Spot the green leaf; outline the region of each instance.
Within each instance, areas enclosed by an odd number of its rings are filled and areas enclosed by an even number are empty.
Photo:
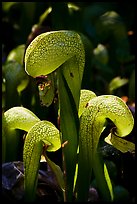
[[[111,39],[112,45],[114,47],[116,54],[117,59],[120,63],[127,62],[129,61],[131,57],[130,54],[130,49],[128,37],[126,27],[121,17],[116,11],[111,10],[106,12],[102,15],[101,15],[96,24],[96,28],[98,36],[99,37],[101,41],[105,42],[106,40]]]
[[[104,195],[108,195],[108,190],[105,183],[107,182],[103,181],[103,177],[101,181],[100,179],[100,175],[98,166],[99,164],[96,157],[97,157],[96,153],[99,141],[100,136],[102,132],[106,126],[106,121],[108,117],[115,125],[116,127],[116,134],[121,137],[125,137],[127,135],[132,131],[134,124],[134,119],[131,112],[128,107],[121,98],[118,97],[113,95],[104,95],[96,97],[95,97],[91,99],[88,103],[88,105],[84,112],[82,114],[80,120],[80,125],[79,148],[79,158],[78,165],[79,163],[78,172],[77,184],[79,187],[81,182],[82,183],[84,187],[83,189],[78,188],[78,200],[86,201],[88,196],[88,191],[90,183],[89,182],[91,178],[92,168],[94,169],[94,173],[96,174],[96,179],[100,180],[105,189],[101,188],[100,190],[105,192],[102,192],[106,201],[109,197]]]
[[[36,124],[36,123],[41,120],[34,114],[34,113],[27,109],[23,107],[15,107],[11,108],[4,113],[5,122],[8,127],[8,128],[13,129],[19,129],[24,130],[28,132],[32,126]]]
[[[83,89],[82,89],[80,93],[80,97],[79,108],[78,112],[79,118],[83,112],[88,105],[88,103],[92,98],[96,97],[96,94],[93,92],[89,90]]]
[[[119,137],[114,133],[110,133],[105,139],[105,143],[106,142],[111,145],[112,145],[117,149],[121,151],[122,153],[131,152],[135,152],[135,144],[129,141]]]
[[[112,202],[114,198],[112,185],[109,175],[106,164],[104,162],[104,173],[107,184],[110,192],[111,198]]]
[[[81,56],[84,54],[84,49],[82,46],[81,40],[79,34],[73,31],[52,31],[50,32],[42,33],[34,39],[28,47],[26,51],[25,58],[25,69],[28,74],[34,77],[36,77],[42,75],[46,75],[52,72],[69,59],[74,56],[76,57],[76,62],[77,60],[80,65],[79,70],[79,74],[80,78],[82,78],[83,70],[83,60]]]
[[[68,201],[72,201],[73,193],[73,186],[74,176],[76,164],[77,155],[78,135],[78,112],[80,93],[81,85],[83,74],[85,62],[85,54],[84,45],[85,37],[84,37],[76,32],[69,30],[62,30],[58,31],[53,31],[42,34],[35,38],[28,47],[25,54],[25,69],[27,73],[33,77],[37,77],[43,75],[47,75],[51,73],[56,70],[57,72],[59,100],[60,116],[60,121],[62,137],[62,143],[67,143],[63,149],[64,163],[64,168],[66,172],[66,177],[65,181],[66,189],[66,198]],[[69,170],[71,165],[71,171]]]
[[[103,201],[113,201],[113,190],[111,181],[107,167],[103,160],[102,155],[96,151],[96,152],[93,159],[93,169],[95,177],[97,184],[98,189],[101,195]]]
[[[30,155],[33,150],[33,147],[34,143],[38,143],[37,142],[42,140],[46,145],[47,142],[48,146],[47,151],[54,151],[58,150],[61,146],[60,133],[59,131],[51,122],[47,121],[38,121],[29,131],[26,137],[25,141],[24,152],[25,155],[27,151]],[[30,150],[30,154],[29,152]]]
[[[37,184],[37,180],[39,165],[40,159],[44,145],[46,145],[46,150],[49,151],[54,151],[58,150],[61,146],[60,135],[59,131],[51,122],[47,121],[39,121],[31,128],[26,136],[25,142],[24,146],[23,157],[25,172],[25,196],[28,201],[31,200],[31,201],[35,199],[35,196]]]
[[[108,54],[107,48],[103,45],[102,44],[98,44],[97,46],[93,51],[95,59],[96,60],[100,62],[100,63],[105,65],[106,64],[107,64],[109,59]]]
[[[63,168],[64,172],[66,172],[64,175],[65,182],[66,198],[64,198],[68,201],[72,201],[73,193],[74,176],[76,167],[77,157],[78,137],[79,122],[76,105],[74,101],[74,99],[64,77],[62,76],[62,72],[60,72],[59,79],[59,91],[60,111],[60,127],[62,134],[62,144],[63,164]],[[70,169],[71,166],[71,171]]]
[[[48,155],[45,155],[46,159],[47,162],[54,173],[56,177],[58,183],[63,192],[65,191],[65,187],[63,173],[60,167],[57,165],[46,156]]]
[[[20,44],[22,45],[18,45],[17,47],[10,51],[10,52],[7,57],[7,61],[15,61],[22,65],[23,65],[24,54],[25,50],[25,44]]]
[[[19,4],[19,2],[2,2],[2,8],[4,12],[9,12],[10,9],[15,5]]]
[[[118,77],[113,78],[110,82],[108,88],[110,93],[113,93],[114,90],[121,87],[122,86],[128,83],[128,79],[124,78],[122,78],[118,76]]]
[[[6,91],[7,91],[9,95],[14,95],[17,90],[20,92],[21,91],[27,87],[29,80],[28,76],[25,72],[23,67],[19,62],[15,61],[5,61],[7,62],[3,65],[2,69],[3,67],[3,75],[5,79],[6,83]]]
[[[45,12],[41,14],[39,18],[39,22],[38,25],[42,25],[42,24],[45,20],[46,18],[47,20],[48,15],[51,13],[52,9],[52,7],[50,6],[44,11]]]
[[[36,193],[37,184],[38,178],[38,173],[40,162],[41,155],[42,153],[43,143],[44,142],[40,141],[36,143],[35,143],[32,148],[34,149],[32,151],[25,147],[23,155],[24,169],[24,182],[25,196],[25,200],[26,202],[35,201]],[[28,149],[28,153],[27,151]]]

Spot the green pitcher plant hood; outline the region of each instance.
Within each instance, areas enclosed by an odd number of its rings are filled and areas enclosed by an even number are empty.
[[[79,155],[78,170],[77,187],[82,183],[84,187],[82,189],[78,188],[78,200],[83,201],[87,200],[89,184],[91,178],[92,168],[99,184],[99,188],[102,188],[102,196],[108,201],[113,199],[112,184],[111,186],[110,180],[108,176],[106,165],[104,163],[104,170],[101,168],[98,157],[97,150],[98,145],[100,136],[106,126],[106,121],[108,117],[112,121],[115,126],[111,132],[111,142],[109,134],[109,139],[105,140],[116,148],[122,152],[133,151],[135,147],[134,144],[123,139],[123,137],[127,136],[132,130],[134,125],[134,119],[131,112],[128,107],[122,99],[116,96],[112,95],[107,95],[95,96],[93,95],[92,99],[87,102],[83,111],[80,117],[80,125],[79,148]]]
[[[78,135],[78,124],[79,126],[78,112],[80,93],[81,86],[83,75],[84,68],[85,64],[85,51],[87,38],[84,35],[71,30],[61,30],[57,31],[52,31],[41,34],[34,39],[27,48],[25,55],[25,69],[28,74],[33,77],[38,77],[42,75],[46,75],[53,74],[53,72],[57,72],[57,85],[59,102],[60,116],[60,120],[61,140],[61,144],[68,143],[63,149],[65,171],[68,172],[64,175],[66,183],[66,199],[71,202],[73,198],[73,183],[76,164],[77,157]],[[45,104],[47,103],[45,95]],[[71,165],[71,171],[69,170]],[[50,89],[49,92],[50,95]]]
[[[45,146],[47,151],[55,151],[61,148],[60,132],[59,131],[55,126],[55,125],[50,122],[45,120],[41,121],[35,114],[26,108],[22,107],[13,107],[5,112],[3,115],[3,128],[7,128],[12,131],[12,130],[17,129],[23,130],[27,132],[25,139],[23,151],[24,173],[25,175],[24,180],[25,194],[25,198],[29,201],[33,201],[35,197],[36,188],[37,186],[38,172],[40,160],[44,146]],[[47,156],[47,160],[54,171],[58,181],[61,188],[64,189],[63,182],[63,176],[61,170],[54,162],[50,161]],[[9,138],[10,136],[10,131],[8,136]],[[5,135],[2,136],[5,137]],[[58,174],[56,172],[57,170]]]

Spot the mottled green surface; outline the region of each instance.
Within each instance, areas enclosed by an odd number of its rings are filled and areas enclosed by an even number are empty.
[[[58,150],[61,146],[60,136],[59,131],[51,122],[47,121],[41,121],[37,123],[31,128],[26,136],[25,142],[24,146],[23,157],[25,172],[25,183],[24,181],[25,187],[25,196],[28,202],[29,201],[34,201],[35,194],[37,185],[38,174],[40,159],[43,150],[44,144],[46,148],[48,145],[47,151],[54,151]]]
[[[65,178],[66,200],[72,201],[73,193],[73,184],[75,169],[77,158],[78,132],[78,112],[80,93],[81,85],[85,63],[85,43],[84,45],[85,38],[81,35],[74,31],[68,30],[61,30],[59,31],[55,31],[44,33],[35,38],[29,46],[26,51],[25,56],[25,69],[27,73],[33,77],[36,77],[42,75],[46,75],[51,73],[56,70],[57,74],[57,79],[59,100],[60,116],[60,128],[62,135],[62,143],[67,141],[69,145],[66,145],[66,148],[63,148],[64,166],[64,171],[66,171],[64,176]],[[71,171],[69,170],[71,166]]]
[[[100,164],[97,165],[96,160],[98,161],[96,152],[100,136],[106,125],[106,119],[108,118],[116,125],[115,134],[121,137],[123,137],[127,135],[132,131],[134,123],[134,120],[131,112],[128,107],[122,99],[116,96],[112,95],[103,95],[101,96],[95,97],[91,99],[88,103],[87,107],[83,112],[80,119],[80,134],[79,159],[78,180],[78,184],[83,183],[84,189],[86,189],[84,194],[84,191],[82,196],[82,192],[79,188],[78,196],[79,200],[84,199],[86,200],[88,195],[87,191],[89,187],[89,182],[91,177],[92,167],[97,178],[96,179],[100,178],[100,182],[104,183],[103,187],[100,188],[104,195],[105,194],[103,188],[106,188],[106,192],[108,191],[106,187],[105,186],[107,181],[103,180],[103,173],[100,167],[99,166]],[[106,200],[107,198],[109,196],[106,196]],[[112,194],[111,189],[110,192]],[[102,176],[99,175],[102,174]]]
[[[75,61],[79,64],[80,78],[82,78],[83,73],[84,59],[83,54],[84,56],[84,49],[80,36],[76,32],[72,31],[67,31],[63,30],[61,31],[57,31],[47,32],[42,34],[38,36],[33,40],[29,46],[26,51],[25,58],[25,68],[27,73],[32,76],[35,77],[42,75],[46,75],[54,71],[55,70],[66,61],[71,58],[75,56]]]
[[[93,153],[93,150],[96,150],[98,144],[99,138],[102,132],[105,125],[106,119],[107,118],[108,118],[113,121],[113,122],[116,126],[116,130],[115,131],[118,136],[123,137],[127,135],[131,132],[133,128],[134,120],[131,112],[127,106],[122,100],[122,99],[116,96],[110,95],[103,95],[101,96],[95,97],[89,101],[87,108],[83,113],[81,117],[80,126],[80,141],[81,143],[80,148],[84,148],[83,153],[85,155],[87,154],[86,158],[90,158]]]
[[[105,139],[105,143],[106,142],[111,145],[112,145],[117,149],[121,151],[122,153],[131,152],[135,152],[135,145],[134,143],[129,141],[125,139],[122,138],[124,137],[119,137],[113,133],[113,128],[111,132]]]
[[[88,105],[89,100],[90,100],[95,97],[96,97],[96,94],[93,92],[89,90],[83,89],[80,91],[80,97],[79,108],[78,112],[79,111],[78,113],[80,118],[81,115]]]
[[[50,122],[48,121],[40,121],[34,125],[29,131],[26,137],[24,147],[24,154],[25,158],[28,157],[33,149],[34,144],[40,141],[42,141],[49,146],[47,150],[50,151],[54,151],[58,150],[61,146],[59,130]]]
[[[51,73],[56,70],[57,71],[59,67],[62,68],[63,74],[71,91],[75,101],[77,108],[78,106],[78,101],[79,101],[81,85],[83,74],[85,63],[85,53],[82,34],[80,36],[77,32],[68,30],[61,30],[59,31],[54,31],[48,32],[41,34],[34,39],[28,47],[25,54],[25,69],[27,73],[33,77],[37,77],[41,75],[46,75]]]
[[[134,121],[132,114],[128,107],[122,99],[116,96],[112,95],[104,95],[100,96],[96,97],[98,98],[93,98],[89,103],[89,108],[86,110],[89,111],[90,116],[92,119],[93,111],[95,116],[94,120],[98,120],[102,121],[107,118],[108,118],[113,121],[117,128],[116,132],[117,134],[118,135],[122,137],[128,135],[131,131],[133,127]]]
[[[34,113],[27,109],[23,107],[15,107],[11,108],[4,113],[5,121],[6,124],[4,125],[7,125],[9,129],[20,129],[24,130],[28,132],[31,127],[35,124],[41,120],[34,114]]]

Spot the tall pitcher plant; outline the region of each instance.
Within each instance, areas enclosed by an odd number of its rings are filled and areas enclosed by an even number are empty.
[[[63,164],[65,187],[65,200],[72,201],[73,189],[74,177],[77,159],[78,138],[79,132],[79,125],[78,112],[80,93],[82,78],[84,69],[85,59],[85,52],[84,45],[82,40],[83,38],[77,33],[73,31],[55,31],[51,32],[44,33],[35,38],[35,40],[31,43],[27,49],[25,57],[25,69],[27,73],[33,77],[37,77],[43,75],[47,75],[51,73],[56,70],[57,74],[57,79],[59,100],[60,120],[61,144],[67,144],[62,148],[63,154]]]
[[[47,121],[40,121],[40,119],[28,110],[21,107],[15,107],[9,110],[4,113],[4,125],[9,128],[21,128],[27,131],[28,133],[25,140],[23,156],[25,172],[25,179],[24,183],[25,191],[25,197],[27,201],[34,201],[37,184],[37,179],[40,157],[44,143],[46,151],[55,151],[60,148],[62,148],[63,171],[45,155],[47,161],[55,174],[64,196],[64,202],[81,201],[88,201],[88,194],[92,173],[93,171],[99,186],[99,187],[103,200],[108,201],[113,201],[114,198],[112,185],[106,165],[101,165],[97,152],[100,135],[106,126],[107,118],[113,121],[114,125],[115,125],[106,141],[123,152],[129,151],[133,151],[135,148],[134,144],[123,139],[123,137],[129,134],[133,130],[134,120],[132,114],[127,106],[119,97],[111,95],[96,96],[92,91],[86,90],[81,90],[81,86],[85,63],[85,56],[88,40],[85,36],[74,31],[66,30],[62,30],[43,33],[35,38],[28,47],[25,54],[25,70],[30,76],[35,77],[51,75],[56,71],[58,95],[59,101],[59,109],[60,125],[59,130],[51,123]],[[21,119],[18,126],[17,115]],[[50,94],[50,89],[48,91]]]

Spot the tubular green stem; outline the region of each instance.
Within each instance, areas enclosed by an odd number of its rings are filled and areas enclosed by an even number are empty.
[[[36,191],[37,186],[38,174],[40,159],[44,145],[46,145],[46,150],[49,151],[55,151],[61,148],[61,144],[59,131],[51,122],[44,120],[46,121],[40,121],[40,120],[34,113],[27,109],[23,107],[13,107],[5,112],[3,116],[3,133],[2,137],[5,139],[5,135],[6,135],[7,139],[11,141],[13,138],[16,145],[16,142],[13,136],[16,129],[20,129],[25,131],[28,132],[25,138],[23,153],[24,173],[24,183],[25,197],[25,201],[35,201]],[[52,165],[53,169],[57,170],[59,177],[57,177],[58,180],[61,188],[64,188],[63,183],[63,181],[60,170],[53,162]],[[5,146],[5,141],[6,140],[3,140],[4,144]]]
[[[74,175],[76,166],[77,156],[78,136],[78,115],[76,107],[76,105],[69,89],[66,82],[61,70],[60,69],[59,76],[59,91],[60,111],[60,126],[62,134],[62,140],[61,138],[62,144],[65,143],[67,144],[62,147],[63,157],[63,166],[64,174],[65,188],[64,201],[71,202],[72,202],[73,196],[73,191]]]
[[[41,75],[47,75],[51,73],[56,70],[57,74],[59,98],[60,118],[62,138],[61,139],[62,143],[68,143],[63,147],[64,167],[64,177],[66,183],[65,190],[66,188],[65,196],[65,200],[72,201],[73,193],[73,185],[76,162],[77,151],[78,139],[78,129],[77,125],[78,121],[78,112],[80,93],[81,85],[85,63],[85,49],[84,44],[85,38],[81,35],[76,32],[67,30],[62,30],[58,31],[53,31],[44,33],[36,37],[27,48],[25,56],[25,69],[27,73],[33,77],[37,77]]]
[[[133,127],[134,121],[132,114],[126,104],[122,100],[122,99],[116,96],[112,95],[104,95],[95,97],[89,101],[86,108],[83,112],[80,119],[80,126],[79,149],[79,165],[78,169],[77,190],[77,201],[87,201],[88,197],[88,191],[91,177],[92,169],[93,169],[96,177],[99,183],[102,182],[102,186],[98,185],[101,191],[103,196],[106,194],[104,199],[106,200],[112,199],[112,190],[110,185],[106,184],[105,180],[110,180],[105,178],[105,171],[103,176],[103,170],[101,170],[101,166],[96,153],[100,136],[105,127],[106,119],[109,118],[114,123],[116,127],[116,131],[115,131],[118,136],[123,137],[127,135],[131,132]],[[81,191],[80,187],[80,183],[83,187]],[[110,196],[107,194],[110,190]],[[108,185],[108,189],[106,188]]]
[[[99,191],[103,200],[107,202],[113,201],[113,191],[110,179],[106,178],[105,173],[105,171],[107,171],[106,167],[102,160],[99,156],[99,155],[96,150],[93,159],[93,170],[97,183]]]

